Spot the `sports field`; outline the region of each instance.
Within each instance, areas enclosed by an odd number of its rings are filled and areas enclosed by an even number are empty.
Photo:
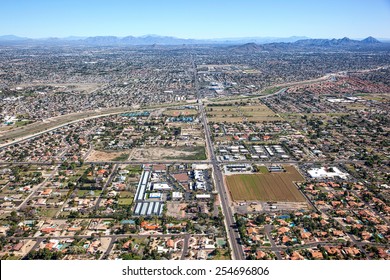
[[[256,174],[238,174],[226,176],[226,180],[228,188],[234,201],[250,200],[248,201],[256,200],[263,201],[298,202],[305,202],[305,199],[294,184],[293,182],[304,181],[304,179],[296,169],[292,166],[284,166],[285,172],[280,172]]]

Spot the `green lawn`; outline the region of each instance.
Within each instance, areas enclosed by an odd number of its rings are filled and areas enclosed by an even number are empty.
[[[229,255],[228,250],[224,249],[217,249],[217,254],[213,256],[212,257],[213,260],[229,260],[231,259]]]
[[[41,209],[40,211],[40,214],[42,217],[53,218],[59,210],[59,208],[49,208],[45,209]]]
[[[125,169],[129,171],[131,175],[132,174],[139,174],[137,173],[141,174],[142,172],[142,166],[140,165],[130,165],[125,168]]]
[[[133,195],[133,192],[127,191],[121,191],[120,194],[120,198],[126,198],[133,197],[134,193]]]
[[[259,173],[269,173],[269,171],[267,167],[265,166],[258,166]]]
[[[133,199],[134,198],[119,198],[118,200],[118,204],[121,205],[130,205],[132,203]]]
[[[15,123],[15,127],[18,127],[26,125],[32,123],[32,121],[28,120],[21,120],[23,121],[18,121]]]

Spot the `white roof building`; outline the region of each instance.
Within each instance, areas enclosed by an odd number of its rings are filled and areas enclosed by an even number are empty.
[[[166,183],[153,183],[152,188],[154,190],[169,190],[172,188]]]
[[[182,199],[183,197],[183,193],[179,192],[172,192],[172,199]]]
[[[350,175],[348,173],[344,173],[340,171],[337,167],[331,167],[327,169],[324,167],[320,167],[322,168],[313,168],[307,171],[312,178],[329,178],[338,177],[342,179],[348,179],[346,178]]]
[[[211,195],[209,194],[197,194],[196,197],[198,199],[207,199],[211,198]]]

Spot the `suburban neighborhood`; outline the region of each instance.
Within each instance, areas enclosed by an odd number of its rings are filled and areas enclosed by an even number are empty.
[[[305,46],[291,44],[280,50],[278,45],[198,46],[109,47],[105,46],[51,46],[44,52],[38,47],[27,48],[0,44],[0,201],[0,259],[5,260],[25,259],[64,260],[385,260],[390,260],[390,214],[389,147],[390,61],[389,51],[379,43],[366,43],[360,49],[316,49],[308,53]],[[370,48],[381,49],[373,55]]]

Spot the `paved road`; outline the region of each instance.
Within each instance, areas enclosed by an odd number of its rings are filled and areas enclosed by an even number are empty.
[[[38,237],[40,238],[35,239],[36,243],[34,245],[31,249],[30,252],[34,251],[35,249],[36,251],[42,241],[46,239],[47,238]]]
[[[152,233],[154,234],[115,234],[103,235],[100,237],[105,238],[115,238],[120,239],[118,238],[137,237],[171,237],[173,236],[186,238],[184,237],[188,235],[193,236],[207,236],[207,234],[195,234],[181,233],[177,234],[173,233],[167,234],[156,234]],[[40,240],[42,241],[48,238],[51,239],[56,239],[60,240],[64,239],[83,238],[87,238],[85,239],[91,238],[91,235],[79,235],[75,236],[49,236],[27,237],[6,237],[6,239],[11,240]],[[99,239],[99,235],[94,235]]]
[[[114,246],[117,239],[117,237],[112,237],[110,241],[110,243],[107,249],[104,253],[104,254],[101,255],[100,259],[107,259],[109,256]],[[104,237],[103,235],[102,237]]]
[[[46,178],[43,182],[39,184],[34,187],[33,188],[31,192],[24,200],[19,206],[15,207],[16,210],[23,209],[23,208],[32,197],[37,194],[37,193],[41,188],[42,187],[57,173],[59,166],[60,165],[56,165],[56,166],[51,173],[49,177]]]
[[[97,209],[99,208],[100,201],[102,200],[102,195],[103,193],[106,189],[111,183],[115,175],[118,168],[118,166],[116,163],[113,167],[112,171],[111,171],[109,176],[105,184],[102,189],[102,191],[94,207]]]
[[[273,239],[271,234],[272,226],[273,225],[268,224],[264,226],[264,228],[265,232],[271,244],[271,245],[270,249],[274,252],[278,260],[281,260],[282,258],[281,254],[280,253],[280,249],[275,243]]]
[[[336,220],[350,239],[353,244],[359,248],[361,252],[362,252],[366,255],[368,259],[370,259],[367,252],[363,247],[362,243],[356,240],[356,238],[351,234],[347,233],[348,231],[348,230],[340,221]]]
[[[384,215],[380,213],[367,202],[363,200],[362,200],[364,203],[366,207],[367,208],[371,209],[374,213],[380,217],[388,226],[390,226],[390,222],[389,221]],[[356,197],[360,197],[356,191],[355,190],[351,190],[351,191]]]
[[[225,187],[223,184],[223,179],[222,174],[217,161],[211,139],[209,128],[207,124],[206,116],[202,102],[201,102],[198,85],[198,81],[196,67],[193,61],[194,76],[195,80],[195,87],[197,94],[198,98],[198,102],[200,114],[200,118],[203,124],[205,133],[206,144],[209,157],[211,161],[214,176],[214,180],[216,188],[220,196],[222,209],[225,219],[225,226],[227,233],[229,243],[232,250],[232,259],[238,260],[245,259],[242,247],[239,243],[242,243],[238,232],[235,231],[236,225],[232,210],[229,204],[230,202],[227,195]]]
[[[188,248],[189,244],[190,234],[186,234],[188,235],[185,235],[183,242],[183,249],[182,254],[180,259],[183,260],[184,260],[186,255],[187,255],[188,251]]]
[[[286,164],[284,165],[305,164],[314,164],[318,163],[327,164],[356,163],[364,163],[364,160],[333,160],[335,161],[318,160],[306,161],[302,162],[294,160],[282,161],[269,161],[249,160],[223,161],[216,159],[218,163],[226,165],[231,164],[263,164],[267,165],[271,164],[275,165]],[[205,164],[212,164],[212,161],[208,160],[193,161],[189,160],[167,160],[165,161],[93,161],[85,161],[84,164],[131,164],[135,165],[150,164],[169,164],[182,163]],[[4,164],[25,165],[54,165],[53,162],[41,162],[37,161],[15,162],[17,161],[10,162],[4,161],[0,161],[0,165]],[[59,162],[54,162],[54,164],[59,164],[62,162],[58,161]]]
[[[7,134],[0,134],[0,148],[2,148],[21,142],[28,140],[40,135],[57,129],[72,124],[85,120],[89,120],[106,116],[115,115],[126,112],[137,112],[147,110],[151,110],[157,107],[172,107],[182,105],[185,103],[181,102],[174,102],[176,103],[164,104],[160,104],[148,106],[136,109],[133,107],[120,107],[106,108],[99,110],[86,111],[73,113],[66,115],[53,117],[40,122],[35,122],[29,125],[23,127],[17,128],[7,131]],[[25,135],[26,133],[24,130],[28,131],[29,128],[34,127],[38,127],[38,129],[42,125],[50,125],[48,128],[41,131],[35,132],[31,134]],[[3,141],[9,141],[9,137],[14,138],[9,134],[17,134],[20,132],[21,136],[16,136],[17,138],[8,142]],[[194,103],[188,102],[184,105],[189,105]],[[69,121],[62,122],[63,120],[69,118]],[[31,130],[37,130],[36,128]]]

